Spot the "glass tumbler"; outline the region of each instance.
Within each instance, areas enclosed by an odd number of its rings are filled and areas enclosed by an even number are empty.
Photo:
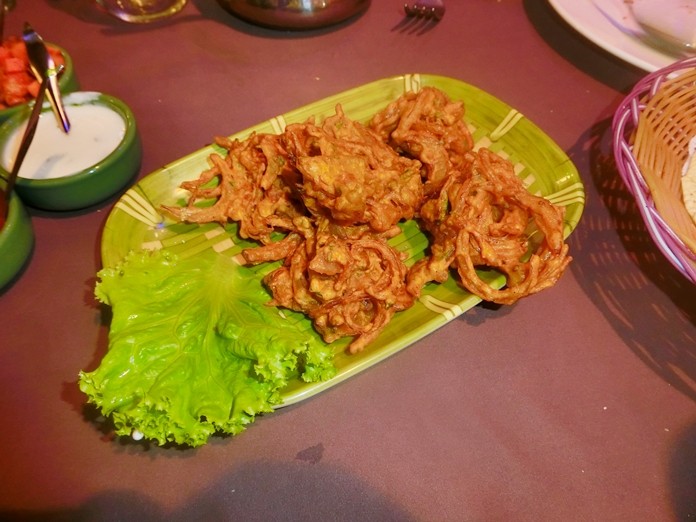
[[[124,21],[134,23],[144,23],[156,21],[172,15],[180,11],[187,4],[187,0],[96,0],[97,4],[108,13]]]

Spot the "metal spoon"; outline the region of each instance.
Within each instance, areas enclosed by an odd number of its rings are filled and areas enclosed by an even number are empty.
[[[651,30],[649,24],[645,25],[643,20],[638,20],[632,9],[622,4],[600,0],[591,0],[594,6],[614,27],[625,34],[642,42],[646,45],[666,54],[679,58],[691,56],[695,53],[694,49],[690,47],[683,42],[664,34],[659,34]]]
[[[687,56],[693,55],[696,51],[693,45],[687,43],[680,39],[676,38],[670,34],[655,28],[650,24],[637,19],[638,23],[645,33],[645,39],[657,47],[661,47],[665,48],[678,56],[686,55]]]
[[[696,5],[693,1],[683,0],[675,0],[670,3],[663,0],[657,1],[642,1],[634,0],[629,5],[629,9],[634,19],[642,30],[653,38],[692,54],[696,52]]]
[[[7,219],[9,208],[9,201],[20,169],[30,145],[33,139],[42,109],[44,97],[49,84],[49,77],[45,76],[41,83],[20,144],[15,160],[8,178],[4,193],[0,199],[0,231]]]
[[[42,82],[44,78],[48,78],[48,97],[58,122],[67,134],[70,129],[70,123],[61,99],[58,83],[58,70],[40,35],[27,23],[25,23],[23,37],[26,47],[31,69],[36,78]]]

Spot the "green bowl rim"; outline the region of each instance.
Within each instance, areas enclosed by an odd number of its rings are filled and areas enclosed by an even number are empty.
[[[101,171],[110,167],[124,155],[128,153],[137,137],[137,132],[135,116],[129,106],[121,100],[111,95],[96,91],[76,91],[72,94],[84,93],[97,95],[96,97],[82,102],[65,104],[78,106],[83,105],[101,105],[113,109],[124,119],[126,128],[122,139],[113,151],[97,163],[87,168],[69,175],[55,178],[41,179],[34,179],[18,177],[16,181],[17,185],[25,189],[37,188],[42,189],[58,188],[77,183]],[[24,112],[15,115],[0,125],[0,157],[4,152],[4,148],[11,133],[28,117],[29,109]],[[44,103],[42,114],[51,110],[49,103]],[[0,165],[0,172],[8,172],[4,165]]]
[[[23,203],[16,191],[12,191],[9,199],[7,220],[4,225],[0,229],[0,239],[2,239],[9,235],[17,225],[18,221],[23,215],[25,211]],[[3,192],[0,195],[0,197],[5,197],[4,192],[6,185],[2,179],[0,184]],[[31,218],[27,213],[27,219],[31,224]]]
[[[26,251],[22,252],[20,259],[12,258],[17,263],[0,263],[0,296],[27,267],[35,244],[35,234],[32,219],[17,192],[13,191],[10,197],[7,220],[0,230],[0,251],[9,248],[16,249],[19,244],[26,245]],[[3,183],[1,188],[5,189],[7,185]]]

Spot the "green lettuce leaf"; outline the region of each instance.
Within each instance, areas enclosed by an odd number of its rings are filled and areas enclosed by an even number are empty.
[[[239,434],[259,414],[270,412],[282,401],[280,392],[290,379],[300,377],[307,381],[326,380],[335,374],[332,351],[306,323],[284,319],[277,309],[266,305],[269,297],[256,274],[221,255],[181,259],[165,251],[139,251],[130,253],[117,267],[100,270],[95,291],[96,298],[112,308],[108,350],[98,368],[91,372],[79,372],[79,387],[106,417],[111,415],[118,435],[138,433],[161,444],[169,442],[193,446],[203,445],[213,433]]]

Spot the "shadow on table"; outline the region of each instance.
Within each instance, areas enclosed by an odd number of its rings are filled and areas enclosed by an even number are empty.
[[[611,147],[611,120],[607,118],[599,122],[584,135],[568,154],[579,163],[589,161],[590,180],[585,180],[588,196],[587,205],[579,226],[570,239],[574,259],[573,270],[579,274],[578,280],[611,324],[637,356],[666,381],[696,402],[696,288],[669,263],[653,242],[640,215],[634,199],[627,190],[616,168]]]
[[[600,82],[622,92],[627,92],[646,73],[638,68],[623,61],[598,46],[569,26],[555,11],[547,1],[529,0],[523,0],[526,15],[537,31],[550,47],[576,67]]]
[[[670,488],[674,510],[675,520],[683,521],[696,520],[696,424],[693,424],[680,435],[670,457],[669,466],[669,474]]]
[[[407,522],[415,519],[368,484],[339,468],[300,459],[293,462],[279,462],[261,461],[244,464],[192,498],[173,511],[155,503],[137,491],[111,491],[91,498],[78,508],[51,512],[0,512],[0,519],[16,521],[50,520],[75,522],[96,520],[103,521],[115,520],[186,522],[193,520],[268,521],[301,521],[328,520],[340,522],[395,520]],[[146,480],[157,480],[154,476]]]

